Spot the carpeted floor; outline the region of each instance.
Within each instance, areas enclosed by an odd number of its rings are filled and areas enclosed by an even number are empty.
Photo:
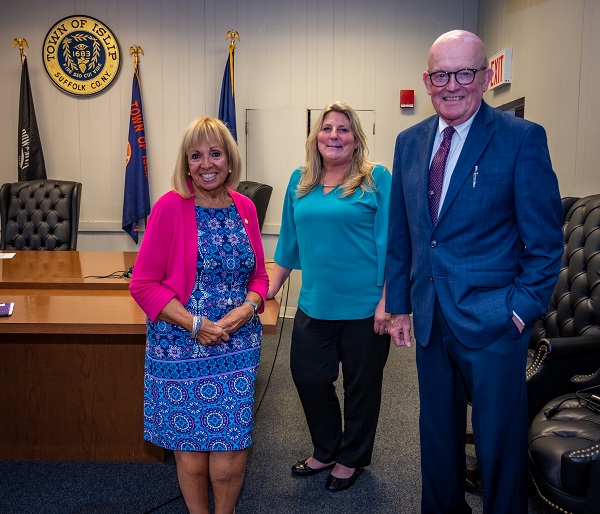
[[[317,513],[414,514],[419,512],[420,496],[419,449],[417,420],[418,414],[418,394],[413,349],[392,348],[386,368],[382,408],[373,461],[351,489],[338,493],[327,492],[324,488],[325,474],[302,479],[291,476],[290,467],[296,460],[310,455],[312,448],[299,401],[289,373],[289,349],[292,320],[280,321],[281,340],[276,336],[265,336],[260,370],[257,380],[254,443],[251,447],[245,481],[235,514],[313,514]],[[180,495],[173,458],[168,458],[166,462],[158,464],[124,463],[86,463],[0,462],[0,514],[186,514],[187,510]],[[531,493],[529,514],[548,514],[556,512]],[[468,493],[467,499],[475,514],[482,513],[481,495]]]

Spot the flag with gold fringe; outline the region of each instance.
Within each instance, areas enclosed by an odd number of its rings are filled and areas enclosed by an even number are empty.
[[[134,63],[134,72],[132,90],[132,97],[130,109],[130,121],[127,147],[122,226],[123,230],[128,233],[137,245],[139,229],[139,220],[148,216],[150,212],[150,204],[146,142],[141,93],[140,77],[136,53]]]

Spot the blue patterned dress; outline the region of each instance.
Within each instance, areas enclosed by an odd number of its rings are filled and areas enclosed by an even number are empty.
[[[203,346],[197,340],[192,341],[189,332],[181,327],[162,321],[147,321],[147,337],[144,400],[144,439],[164,448],[188,451],[228,451],[244,449],[251,444],[253,421],[254,383],[259,361],[262,326],[257,315],[251,321],[230,335],[229,341],[213,346]],[[198,258],[196,280],[192,293],[185,306],[188,311],[216,322],[230,310],[244,302],[247,294],[247,286],[255,264],[255,257],[238,210],[233,205],[226,208],[210,208],[196,207],[196,218],[198,230]]]

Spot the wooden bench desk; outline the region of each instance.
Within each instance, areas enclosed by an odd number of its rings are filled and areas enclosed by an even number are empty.
[[[145,341],[145,315],[129,295],[129,280],[121,278],[102,279],[90,277],[125,271],[135,262],[136,252],[43,252],[21,251],[12,259],[0,259],[0,302],[11,301],[15,303],[13,316],[0,319],[0,409],[3,419],[0,425],[0,460],[84,460],[107,461],[161,461],[165,451],[143,440],[143,388]],[[274,333],[279,307],[277,300],[269,300],[261,317],[264,333]]]

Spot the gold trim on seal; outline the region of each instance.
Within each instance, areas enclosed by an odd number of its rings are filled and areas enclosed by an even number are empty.
[[[60,89],[69,94],[80,96],[88,96],[95,95],[103,91],[111,85],[117,76],[120,69],[121,57],[118,41],[113,32],[103,23],[93,17],[76,15],[64,18],[56,23],[48,32],[44,40],[42,52],[45,69],[53,83]]]

